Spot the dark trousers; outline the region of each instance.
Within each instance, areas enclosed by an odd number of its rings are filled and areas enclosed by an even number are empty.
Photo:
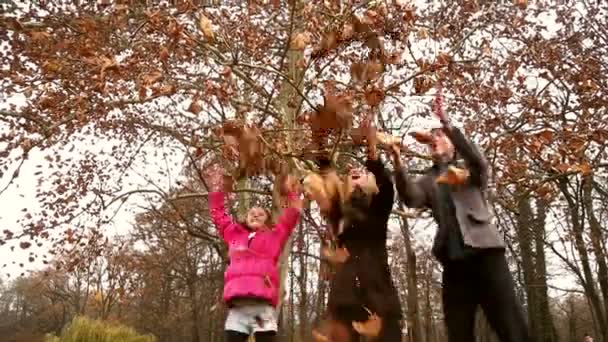
[[[228,330],[225,333],[225,342],[247,342],[249,335],[240,332]],[[276,332],[272,331],[267,331],[265,332],[259,332],[254,334],[255,340],[257,342],[276,342]]]
[[[462,261],[449,261],[444,263],[443,280],[443,307],[449,342],[475,342],[474,330],[475,322],[475,316],[478,306],[481,306],[490,325],[496,333],[501,342],[530,342],[529,330],[521,306],[515,293],[514,282],[508,267],[503,251],[482,251]]]

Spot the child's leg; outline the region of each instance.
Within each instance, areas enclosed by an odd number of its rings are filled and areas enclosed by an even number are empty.
[[[257,332],[254,334],[256,342],[273,342],[277,341],[276,339],[276,335],[277,335],[276,331],[259,331],[261,332]]]
[[[234,307],[229,309],[224,328],[225,332],[225,338],[227,342],[237,342],[241,341],[245,342],[249,336],[250,332],[250,328],[249,319],[246,312],[244,312],[243,308],[238,307]]]
[[[249,335],[246,334],[241,332],[230,330],[226,330],[225,333],[225,342],[247,342]],[[256,342],[258,341],[257,336],[256,337]]]

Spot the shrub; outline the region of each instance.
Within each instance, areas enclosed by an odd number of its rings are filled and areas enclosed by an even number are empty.
[[[83,317],[76,317],[70,324],[65,327],[62,333],[59,337],[50,335],[47,335],[45,342],[156,342],[156,338],[151,335],[139,335],[134,329],[124,326],[111,324],[107,322],[97,320],[93,320]]]

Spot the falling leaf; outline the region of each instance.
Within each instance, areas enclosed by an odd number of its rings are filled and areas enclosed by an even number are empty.
[[[437,176],[436,182],[440,184],[457,185],[461,185],[465,183],[469,176],[468,170],[451,166],[449,166],[446,172],[438,177]]]
[[[322,254],[323,258],[330,262],[332,264],[342,264],[346,262],[349,258],[350,254],[345,247],[340,247],[332,249],[332,248],[326,246],[322,248]]]
[[[414,79],[414,86],[415,92],[417,95],[421,95],[425,93],[433,87],[433,81],[429,78],[431,77],[423,76],[419,76]]]
[[[591,165],[587,162],[583,162],[573,167],[573,170],[579,172],[583,175],[589,175],[593,173],[593,171]]]
[[[352,38],[354,34],[354,29],[353,25],[349,23],[345,23],[340,31],[340,40],[345,41],[346,41]]]
[[[330,31],[324,35],[319,45],[315,49],[311,55],[312,58],[316,58],[321,57],[333,50],[338,46],[338,36],[336,32]]]
[[[30,32],[30,37],[33,43],[34,42],[41,42],[46,40],[50,38],[52,36],[47,32],[35,31],[31,31],[33,32]]]
[[[417,33],[419,39],[425,39],[429,37],[429,34],[427,29],[425,28],[420,28]]]
[[[210,19],[208,19],[205,15],[201,13],[199,19],[199,28],[203,33],[206,39],[210,41],[214,41],[214,34],[213,25]]]
[[[382,319],[375,313],[370,315],[368,320],[364,322],[352,322],[353,328],[361,335],[368,337],[376,337],[379,335],[382,328]]]
[[[428,145],[432,143],[433,141],[433,137],[430,131],[416,131],[409,134],[411,136],[419,143]]]
[[[312,336],[314,341],[317,342],[331,342],[331,340],[326,336],[315,329],[312,332]]]
[[[388,147],[396,144],[400,144],[401,140],[397,137],[395,137],[386,133],[381,132],[377,132],[376,135],[376,140],[381,144]]]
[[[355,83],[363,82],[372,81],[376,80],[384,71],[384,65],[377,61],[372,61],[368,63],[362,63],[356,62],[351,65],[351,76]]]
[[[161,60],[162,61],[166,63],[170,56],[169,51],[167,48],[168,47],[164,47],[160,50],[159,55],[159,56]]]
[[[369,106],[374,107],[380,104],[384,99],[385,94],[383,90],[379,88],[375,87],[365,93],[365,97],[366,101]]]
[[[142,82],[143,84],[148,86],[160,81],[164,78],[163,74],[159,71],[155,71],[150,73],[143,76],[142,78]]]
[[[21,241],[19,245],[21,249],[26,249],[30,247],[31,245],[31,243],[26,241]]]
[[[326,95],[325,98],[324,104],[318,111],[318,122],[321,129],[342,129],[350,127],[352,123],[353,98],[349,95]]]
[[[310,34],[307,32],[300,32],[296,34],[295,34],[291,42],[291,48],[295,50],[303,50],[309,45],[311,40],[310,38]]]
[[[188,111],[189,111],[194,114],[198,114],[201,112],[202,108],[200,101],[201,100],[195,99],[191,102],[191,103],[189,107],[188,106]]]
[[[515,4],[521,9],[526,9],[528,5],[528,0],[515,0]]]

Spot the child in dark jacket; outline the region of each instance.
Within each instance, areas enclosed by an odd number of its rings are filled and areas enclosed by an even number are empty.
[[[295,183],[288,184],[288,207],[283,212],[276,225],[271,226],[269,211],[259,207],[250,208],[244,223],[238,223],[229,215],[225,207],[225,192],[221,191],[222,187],[223,171],[216,166],[207,172],[207,180],[210,185],[210,191],[208,201],[212,219],[216,226],[219,234],[228,245],[230,262],[226,271],[223,298],[229,309],[225,327],[227,342],[246,341],[251,334],[255,336],[256,342],[275,341],[277,329],[277,320],[276,307],[279,301],[280,276],[278,261],[285,245],[298,222],[303,201],[295,191]]]

